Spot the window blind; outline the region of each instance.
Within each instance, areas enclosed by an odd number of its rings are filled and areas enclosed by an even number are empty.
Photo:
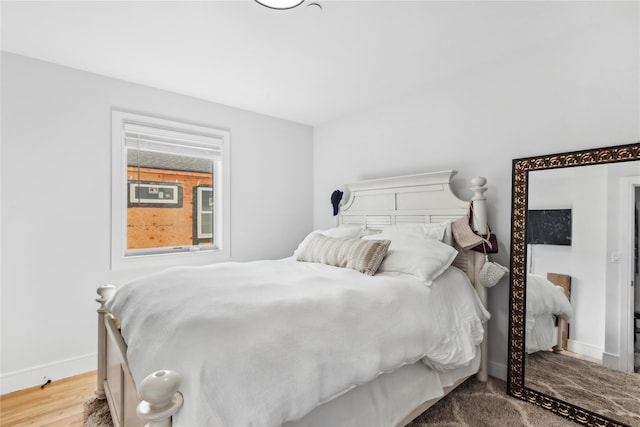
[[[223,139],[216,136],[191,133],[186,132],[154,127],[132,123],[124,123],[125,147],[134,149],[164,153],[170,153],[183,156],[189,156],[206,158],[216,160],[221,158],[224,147],[224,143]]]

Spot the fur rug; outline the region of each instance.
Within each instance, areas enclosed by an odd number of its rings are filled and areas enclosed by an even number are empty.
[[[110,413],[106,399],[93,398],[84,402],[83,408],[84,422],[84,427],[113,427],[113,425]]]
[[[531,427],[535,426],[556,427],[575,427],[576,424],[530,403],[506,395],[506,382],[490,377],[486,383],[481,383],[473,377],[465,382],[444,398],[415,419],[406,427]]]
[[[534,405],[511,397],[506,395],[506,383],[491,377],[487,383],[481,383],[473,378],[467,381],[411,423],[406,427],[530,427],[536,426],[555,427],[568,427],[577,425]],[[113,427],[106,400],[93,399],[85,402],[85,427]]]
[[[640,375],[633,373],[627,373],[610,369],[598,364],[566,355],[549,352],[537,352],[527,356],[525,363],[526,380],[524,386],[572,403],[611,418],[633,426],[640,426]]]

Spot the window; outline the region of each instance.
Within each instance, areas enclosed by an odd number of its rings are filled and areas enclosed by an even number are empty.
[[[184,263],[186,257],[229,258],[229,246],[229,133],[225,131],[122,112],[112,112],[112,268],[129,263],[154,262],[161,258],[165,266],[168,260]]]

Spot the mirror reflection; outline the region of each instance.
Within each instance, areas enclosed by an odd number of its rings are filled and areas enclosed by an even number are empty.
[[[640,425],[640,294],[638,290],[640,265],[638,254],[638,212],[640,208],[640,161],[530,171],[528,179],[526,225],[526,278],[524,386],[629,425]]]

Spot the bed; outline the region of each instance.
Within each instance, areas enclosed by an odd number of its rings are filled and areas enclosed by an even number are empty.
[[[568,327],[573,315],[573,310],[568,296],[570,291],[570,276],[551,273],[545,277],[535,274],[527,274],[526,313],[525,346],[528,354],[540,351],[550,351],[559,352],[567,348]]]
[[[348,198],[341,204],[334,228],[308,234],[291,258],[195,267],[173,268],[129,282],[116,291],[109,284],[98,288],[99,323],[97,396],[107,399],[115,426],[188,426],[193,425],[382,426],[405,425],[475,373],[482,382],[487,380],[486,291],[477,279],[485,259],[483,254],[456,248],[450,234],[449,222],[467,214],[469,202],[458,198],[450,189],[454,171],[438,172],[364,181],[348,185]],[[481,234],[486,234],[486,180],[480,177],[472,179],[475,227]],[[365,246],[370,257],[345,256],[350,266],[342,266],[347,241],[351,252]],[[359,270],[351,264],[367,259],[366,266]],[[379,258],[379,265],[373,273],[367,269]],[[342,249],[326,251],[333,244]]]

